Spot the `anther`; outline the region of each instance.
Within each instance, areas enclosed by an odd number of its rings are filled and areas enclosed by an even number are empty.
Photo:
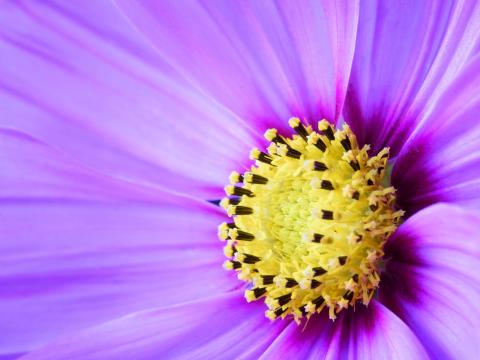
[[[282,306],[286,304],[291,301],[291,293],[287,293],[289,294],[286,294],[276,298],[277,302],[279,306]]]
[[[321,210],[322,214],[322,219],[327,220],[333,220],[334,216],[333,217],[333,212],[329,210],[322,210],[324,209]]]
[[[242,230],[236,229],[238,228],[233,228],[228,231],[228,233],[231,239],[235,240],[246,241],[251,241],[255,238],[254,235],[249,233]]]
[[[316,243],[320,243],[323,237],[323,235],[321,234],[316,233],[312,235],[314,236],[313,237],[312,242]]]
[[[321,267],[317,267],[313,268],[315,278],[316,276],[320,276],[328,272],[327,271],[327,270]]]
[[[311,301],[315,306],[317,310],[324,302],[324,298],[321,296],[318,297]]]
[[[245,254],[238,254],[237,260],[241,261],[242,263],[249,264],[254,264],[260,261],[261,260],[259,257],[249,254]]]
[[[341,144],[345,150],[345,151],[349,151],[353,149],[352,148],[350,140],[346,134],[345,137],[345,138],[340,141],[341,143]]]
[[[321,285],[321,282],[318,281],[314,279],[312,279],[310,287],[312,289],[314,289]]]
[[[339,258],[338,256],[338,260],[340,264],[341,265],[345,265],[345,264],[347,260],[347,256],[340,256]]]
[[[313,145],[318,148],[321,152],[325,152],[326,148],[327,150],[327,145],[323,142],[319,134],[317,133],[311,133],[308,137],[307,139],[308,143]]]
[[[257,160],[266,164],[271,165],[273,159],[267,154],[257,149],[253,149],[250,154],[250,158],[253,160]]]
[[[351,291],[347,291],[343,296],[344,299],[350,301],[354,298],[353,297],[354,293]]]
[[[247,290],[245,293],[245,297],[249,303],[250,301],[256,300],[266,294],[267,290],[267,289],[263,287],[261,288],[255,288],[251,290]]]
[[[334,190],[333,184],[328,180],[322,180],[321,183],[321,188],[325,190]]]
[[[268,285],[273,284],[273,282],[275,275],[263,275],[261,276],[263,285]]]
[[[313,170],[318,171],[326,171],[328,169],[326,165],[322,162],[318,161],[314,161],[313,164]]]
[[[298,285],[298,283],[295,279],[291,278],[287,278],[286,280],[285,287],[287,288],[291,288]]]
[[[270,129],[265,132],[264,136],[267,140],[272,142],[275,143],[287,145],[287,143],[285,139],[280,135],[278,133],[276,129]]]
[[[239,206],[229,206],[227,210],[227,212],[229,216],[238,215],[248,215],[253,214],[253,209],[250,207],[238,205]]]
[[[256,298],[258,298],[265,294],[266,292],[266,288],[257,288],[253,289],[254,294]]]
[[[277,308],[274,312],[275,316],[278,317],[282,315],[287,309],[284,309],[280,307],[281,308]]]
[[[301,152],[298,151],[294,149],[287,145],[285,145],[281,144],[277,146],[277,153],[278,155],[287,156],[292,158],[299,159],[301,156]]]
[[[268,182],[268,178],[249,172],[244,174],[245,181],[249,183],[258,184],[267,184]]]
[[[360,169],[360,165],[355,161],[353,160],[349,162],[349,164],[354,171],[359,171]]]
[[[241,196],[246,195],[244,196],[252,197],[254,196],[252,191],[246,188],[229,185],[225,187],[225,191],[227,195],[232,195]]]
[[[289,124],[297,133],[299,135],[306,141],[307,141],[307,137],[309,134],[307,130],[298,118],[292,118],[289,120]]]
[[[321,132],[331,141],[335,140],[335,136],[332,128],[329,122],[325,120],[323,120],[319,122],[318,127]]]

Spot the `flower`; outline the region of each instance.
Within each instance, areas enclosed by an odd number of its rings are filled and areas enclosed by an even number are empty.
[[[478,271],[480,252],[478,239],[480,110],[479,4],[475,2],[328,2],[316,3],[280,2],[193,2],[120,0],[113,2],[8,2],[1,4],[1,139],[1,297],[0,353],[5,359],[25,355],[29,359],[178,358],[472,358],[478,350],[480,285]],[[365,307],[343,309],[333,323],[325,311],[298,325],[290,319],[271,321],[264,316],[265,305],[258,301],[247,303],[243,297],[244,284],[220,267],[224,259],[216,234],[217,225],[226,219],[220,208],[204,200],[220,200],[229,172],[251,166],[247,156],[252,147],[264,148],[261,136],[269,127],[291,135],[286,125],[291,115],[314,122],[323,118],[349,124],[361,145],[370,144],[373,156],[387,146],[394,161],[392,184],[397,190],[397,205],[406,212],[405,221],[387,241],[377,297]]]

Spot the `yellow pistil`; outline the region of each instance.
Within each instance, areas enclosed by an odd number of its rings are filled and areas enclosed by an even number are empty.
[[[382,183],[388,159],[388,148],[373,157],[368,156],[368,145],[359,150],[356,138],[347,125],[338,131],[326,120],[319,121],[317,133],[296,118],[291,118],[289,124],[297,133],[290,138],[283,137],[274,129],[267,130],[265,137],[271,142],[265,153],[255,148],[249,156],[257,161],[244,175],[234,172],[230,175],[230,184],[225,189],[227,196],[220,204],[234,220],[230,223],[222,223],[219,228],[219,237],[227,242],[224,253],[228,258],[223,267],[237,271],[239,278],[250,283],[245,295],[248,302],[264,297],[267,307],[266,316],[272,319],[292,315],[296,321],[328,308],[330,318],[335,319],[337,313],[361,300],[367,306],[379,284],[378,261],[383,255],[383,244],[395,230],[404,211],[395,209],[395,191],[393,187],[384,187]]]

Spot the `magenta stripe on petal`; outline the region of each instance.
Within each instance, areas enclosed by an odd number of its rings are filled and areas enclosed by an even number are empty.
[[[467,359],[476,358],[480,350],[479,336],[480,332],[480,277],[478,269],[480,268],[480,233],[478,225],[480,221],[480,213],[448,205],[435,205],[418,212],[404,223],[393,236],[385,248],[387,261],[380,288],[380,299],[407,324],[423,343],[431,358],[438,359],[450,358]]]
[[[414,134],[401,153],[393,170],[392,177],[393,184],[399,191],[398,199],[400,206],[411,213],[433,203],[441,201],[452,202],[473,207],[480,209],[480,123],[479,119],[480,107],[480,56],[476,56],[462,71],[460,75],[451,85],[424,119],[422,125]]]
[[[262,356],[261,360],[272,359],[359,359],[428,359],[426,352],[414,333],[393,313],[374,300],[367,309],[361,305],[355,309],[342,314],[334,322],[329,319],[326,313],[313,317],[305,324],[298,325],[291,323],[272,344]]]
[[[428,107],[435,103],[449,84],[476,51],[475,47],[480,39],[480,3],[473,1],[410,1],[366,1],[361,3],[359,26],[354,59],[345,110],[345,116],[362,143],[371,144],[375,152],[387,146],[391,147],[392,154],[396,155],[422,118]]]

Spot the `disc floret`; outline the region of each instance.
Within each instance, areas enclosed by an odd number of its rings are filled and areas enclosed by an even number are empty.
[[[227,243],[223,251],[228,258],[224,267],[237,271],[239,278],[250,283],[244,295],[249,302],[263,297],[268,309],[265,315],[272,319],[292,315],[296,321],[328,308],[330,318],[335,319],[337,313],[360,301],[367,306],[379,284],[378,266],[386,239],[395,231],[403,212],[395,208],[395,189],[382,186],[388,159],[388,147],[369,158],[367,145],[360,149],[354,135],[347,125],[338,131],[326,120],[319,121],[317,133],[295,117],[288,122],[296,134],[289,138],[281,136],[276,129],[268,129],[264,136],[270,143],[265,153],[255,148],[250,155],[256,162],[250,169],[242,174],[233,172],[225,189],[227,195],[220,204],[234,220],[219,226],[219,237]]]

